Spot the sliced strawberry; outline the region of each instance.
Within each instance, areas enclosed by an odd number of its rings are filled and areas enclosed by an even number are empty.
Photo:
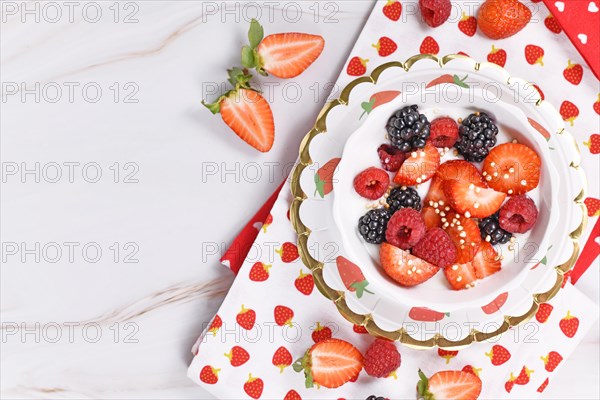
[[[400,185],[411,186],[428,181],[436,172],[440,164],[440,156],[438,151],[429,141],[424,148],[416,150],[405,160],[394,179],[394,182]]]
[[[358,349],[349,343],[339,339],[327,339],[314,344],[305,355],[294,363],[293,368],[296,372],[304,372],[306,379],[306,387],[310,388],[317,384],[329,388],[336,388],[344,384],[357,378],[363,366],[363,357]]]
[[[506,193],[498,192],[492,189],[479,187],[472,183],[452,179],[444,181],[443,186],[443,190],[449,202],[450,207],[462,214],[468,217],[481,218],[485,218],[497,212],[502,205],[506,197]]]
[[[421,212],[425,224],[428,230],[429,229],[443,226],[442,225],[441,220],[441,215],[440,217],[439,210],[436,214],[436,209],[428,206],[423,208]]]
[[[476,222],[462,215],[452,212],[448,212],[446,216],[442,218],[442,228],[447,232],[457,249],[457,256],[456,263],[461,264],[469,262],[473,259],[479,248],[481,242],[480,231]]]
[[[483,166],[483,173],[489,186],[497,191],[501,191],[510,195],[516,195],[523,194],[537,187],[539,183],[541,171],[541,160],[537,153],[532,149],[526,145],[515,143],[504,143],[492,149],[484,161]]]
[[[439,271],[438,267],[418,258],[403,250],[387,243],[383,243],[380,247],[380,261],[383,268],[389,276],[401,285],[409,287],[423,283],[429,279]]]
[[[483,241],[480,245],[479,250],[472,261],[472,265],[475,271],[475,274],[478,279],[482,279],[497,272],[501,269],[501,261],[500,257],[494,248],[489,242]]]
[[[418,382],[417,387],[419,398],[430,399],[449,399],[476,400],[480,395],[482,388],[482,383],[480,378],[476,375],[468,372],[458,371],[439,371],[428,379],[419,369],[420,382]]]
[[[220,112],[223,120],[239,137],[253,147],[262,152],[268,152],[272,147],[274,140],[274,121],[271,109],[264,97],[255,91],[250,89],[241,88],[236,91],[232,91],[225,95],[215,104],[206,106],[214,113]]]
[[[440,175],[436,173],[432,178],[428,192],[424,200],[424,204],[428,205],[432,205],[434,203],[440,203],[440,200],[442,205],[446,205],[448,202],[443,190],[443,186],[444,179]]]
[[[322,36],[300,33],[283,33],[270,35],[264,38],[257,49],[258,57],[258,66],[261,67],[269,73],[280,78],[292,78],[298,76],[312,64],[320,55],[324,48],[325,42]]]
[[[473,266],[471,262],[469,262],[462,264],[455,264],[450,266],[443,271],[449,284],[455,290],[459,290],[472,287],[477,279],[477,277]]]
[[[475,166],[469,162],[462,160],[452,160],[441,164],[431,182],[430,188],[425,200],[425,204],[429,204],[429,201],[439,202],[441,200],[447,205],[447,199],[443,191],[442,184],[444,180],[454,179],[468,182],[481,187],[487,187],[481,174]]]

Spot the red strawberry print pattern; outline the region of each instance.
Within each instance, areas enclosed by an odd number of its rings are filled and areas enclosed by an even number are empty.
[[[293,390],[288,391],[283,400],[302,400],[301,396],[296,391],[292,389]]]
[[[397,0],[388,0],[386,4],[383,8],[383,14],[388,18],[393,21],[397,21],[400,19],[402,11],[402,4]]]
[[[377,43],[372,45],[378,52],[379,56],[384,57],[390,56],[392,54],[396,51],[398,47],[396,43],[392,39],[388,38],[390,37],[382,36]]]
[[[548,303],[541,303],[539,307],[537,312],[535,316],[536,320],[540,323],[546,323],[553,309],[552,305]]]
[[[589,197],[584,200],[584,204],[586,205],[589,217],[595,217],[600,216],[600,199],[598,199]]]
[[[246,394],[255,400],[260,398],[264,389],[264,381],[260,378],[253,377],[252,374],[249,374],[249,378],[244,385],[243,388]]]
[[[563,360],[563,358],[559,353],[555,351],[550,351],[547,355],[543,356],[540,357],[544,364],[546,371],[551,372],[553,372],[561,361]]]
[[[256,319],[256,314],[254,310],[245,308],[242,304],[241,311],[237,314],[236,319],[237,323],[245,330],[251,330],[254,326]]]
[[[590,135],[589,139],[583,143],[589,150],[591,154],[600,154],[600,135],[598,134],[593,134],[591,135]]]
[[[216,384],[218,381],[218,374],[220,371],[220,369],[215,368],[209,365],[207,365],[202,368],[200,373],[199,378],[203,383],[210,384]]]
[[[556,19],[550,14],[545,18],[544,23],[547,28],[552,32],[556,34],[562,33],[562,29],[560,25]]]
[[[482,368],[476,368],[471,365],[467,365],[461,369],[464,372],[470,373],[474,375],[479,376],[479,375],[482,370]]]
[[[262,228],[264,233],[268,232],[267,231],[267,229],[273,222],[273,218],[272,214],[269,214],[265,220]]]
[[[294,282],[294,285],[299,292],[305,295],[309,295],[313,292],[314,286],[314,279],[311,273],[305,274],[301,269],[299,275]]]
[[[497,48],[493,45],[492,44],[492,48],[490,52],[487,57],[488,62],[490,62],[498,65],[502,67],[504,67],[506,63],[507,59],[507,54],[505,50]]]
[[[500,345],[494,345],[489,353],[485,353],[486,356],[490,358],[492,364],[496,366],[502,365],[508,361],[511,357],[510,352],[504,347]]]
[[[348,75],[353,76],[361,76],[367,73],[367,64],[370,60],[357,57],[353,57],[350,61],[349,66],[348,64],[347,71]]]
[[[596,114],[600,115],[600,94],[598,94],[598,97],[596,101],[594,102],[593,107],[593,108],[596,113]]]
[[[266,281],[269,277],[269,271],[272,265],[268,265],[261,262],[257,262],[251,267],[249,274],[249,280],[256,282],[262,282]]]
[[[332,336],[332,330],[327,326],[322,326],[318,321],[316,327],[313,331],[311,336],[314,343],[317,343],[324,340],[330,339]]]
[[[579,85],[583,77],[583,67],[579,64],[575,64],[571,63],[571,60],[568,60],[568,66],[564,69],[563,74],[564,78],[570,83],[574,85]]]
[[[537,392],[541,393],[545,390],[549,383],[549,378],[545,378],[547,379],[538,387]]]
[[[272,364],[280,369],[280,373],[283,373],[285,368],[291,365],[293,361],[291,353],[283,346],[277,349],[274,354],[272,358]]]
[[[291,263],[297,260],[299,257],[298,249],[296,245],[290,242],[285,242],[281,248],[274,250],[281,258],[282,262],[287,263]]]
[[[458,355],[458,351],[454,351],[446,350],[439,348],[438,349],[438,355],[446,360],[446,364],[449,364],[451,359],[457,356]]]
[[[274,315],[275,321],[277,325],[282,326],[286,325],[288,326],[292,326],[291,322],[294,315],[293,310],[285,306],[279,305],[274,308]]]
[[[216,314],[207,331],[213,334],[215,337],[218,331],[222,326],[222,321],[221,317],[217,314]]]
[[[458,29],[466,35],[471,37],[475,35],[477,28],[477,19],[473,16],[468,16],[463,12],[461,19],[458,24]]]
[[[514,381],[515,384],[520,385],[525,385],[529,383],[530,381],[531,374],[535,372],[534,370],[531,370],[524,366],[517,377]]]
[[[564,100],[560,107],[560,113],[564,121],[569,122],[571,126],[574,126],[574,121],[579,115],[579,110],[576,105],[569,101]]]
[[[434,38],[430,36],[427,36],[423,41],[421,45],[419,50],[421,54],[433,54],[435,55],[439,53],[440,49],[439,45],[438,44]]]
[[[569,310],[566,316],[560,321],[559,326],[562,332],[569,338],[573,338],[577,332],[579,325],[579,319],[571,315]]]
[[[249,353],[243,348],[239,346],[233,346],[229,353],[225,353],[225,357],[229,358],[230,364],[234,367],[238,367],[246,363],[250,358]]]
[[[544,54],[544,50],[540,47],[536,45],[527,45],[525,48],[525,57],[527,62],[532,65],[538,64],[542,66],[544,65],[543,60]]]

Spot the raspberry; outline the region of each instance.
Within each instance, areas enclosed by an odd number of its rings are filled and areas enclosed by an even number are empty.
[[[449,117],[440,117],[431,122],[430,137],[433,145],[438,148],[443,148],[445,147],[450,148],[454,146],[459,136],[459,129],[456,121]]]
[[[403,208],[394,213],[389,221],[386,232],[386,238],[387,242],[401,249],[405,250],[409,249],[419,242],[425,234],[426,228],[422,217],[420,213],[412,208]]]
[[[390,145],[386,144],[382,144],[377,150],[383,169],[387,171],[394,172],[398,171],[406,158],[405,154],[398,149]]]
[[[395,370],[400,367],[401,361],[401,356],[393,342],[380,339],[376,339],[366,351],[364,361],[364,368],[368,375],[373,377],[382,378],[386,377]]]
[[[456,261],[457,256],[457,252],[456,248],[448,234],[442,228],[432,228],[427,231],[425,235],[413,248],[411,252],[413,255],[422,259],[441,268],[445,268]]]
[[[452,6],[450,0],[420,0],[419,4],[423,20],[430,26],[435,28],[443,24],[447,20],[451,13]]]
[[[511,233],[524,233],[530,230],[536,222],[538,214],[538,211],[534,201],[525,195],[518,195],[510,198],[500,210],[499,223],[501,228]]]
[[[384,170],[374,167],[370,167],[358,174],[354,180],[354,187],[357,193],[363,197],[371,200],[375,200],[383,196],[387,190],[389,185],[389,175]]]

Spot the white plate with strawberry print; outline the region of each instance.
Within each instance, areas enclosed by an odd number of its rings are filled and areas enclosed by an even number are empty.
[[[583,218],[579,195],[585,185],[583,174],[578,167],[578,153],[557,111],[541,99],[535,88],[493,64],[476,62],[468,57],[454,55],[446,57],[416,56],[404,62],[388,63],[374,70],[371,76],[355,80],[343,91],[340,98],[327,105],[301,147],[300,166],[295,170],[292,188],[296,199],[292,208],[292,220],[299,235],[299,246],[303,261],[312,270],[321,292],[334,301],[340,312],[353,323],[365,326],[370,333],[396,340],[415,347],[457,347],[490,338],[531,317],[537,309],[539,302],[546,301],[557,293],[577,249],[574,240]],[[378,265],[378,245],[366,244],[356,230],[358,217],[366,212],[367,201],[353,193],[352,182],[356,173],[369,166],[380,167],[377,146],[385,141],[385,122],[396,109],[416,103],[430,119],[443,115],[465,118],[474,111],[484,111],[499,122],[498,145],[514,140],[532,147],[542,160],[540,187],[528,193],[539,209],[538,220],[532,231],[520,238],[518,243],[498,249],[504,257],[501,270],[467,290],[452,291],[445,281],[444,273],[440,272],[420,287],[404,288],[388,278]],[[428,186],[425,182],[416,189],[424,198]],[[442,162],[455,157],[450,150],[442,158]]]

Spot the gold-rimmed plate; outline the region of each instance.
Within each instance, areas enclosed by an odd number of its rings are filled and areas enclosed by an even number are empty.
[[[579,250],[577,241],[585,223],[585,213],[582,201],[585,190],[585,177],[579,167],[578,151],[559,114],[552,106],[541,100],[537,90],[526,82],[512,77],[503,69],[493,64],[476,62],[468,57],[453,55],[440,58],[429,55],[414,56],[404,62],[387,63],[375,69],[370,76],[357,79],[344,88],[339,98],[327,104],[320,114],[314,127],[301,144],[299,164],[293,174],[292,191],[295,198],[291,214],[292,222],[299,236],[298,241],[302,260],[313,272],[317,286],[322,293],[334,302],[341,314],[352,323],[365,326],[370,333],[417,347],[456,347],[491,338],[528,319],[536,312],[538,305],[554,296],[561,287],[564,273],[572,267]],[[447,92],[468,95],[472,88],[487,86],[496,93],[497,101],[509,102],[522,111],[537,134],[546,139],[558,172],[560,215],[559,228],[547,233],[551,246],[544,258],[533,264],[522,283],[484,304],[476,304],[448,313],[444,310],[427,309],[417,304],[399,304],[378,290],[377,285],[367,282],[364,273],[345,250],[332,215],[335,173],[347,138],[367,120],[369,111],[388,102],[401,102],[402,93],[427,89],[433,95]]]

